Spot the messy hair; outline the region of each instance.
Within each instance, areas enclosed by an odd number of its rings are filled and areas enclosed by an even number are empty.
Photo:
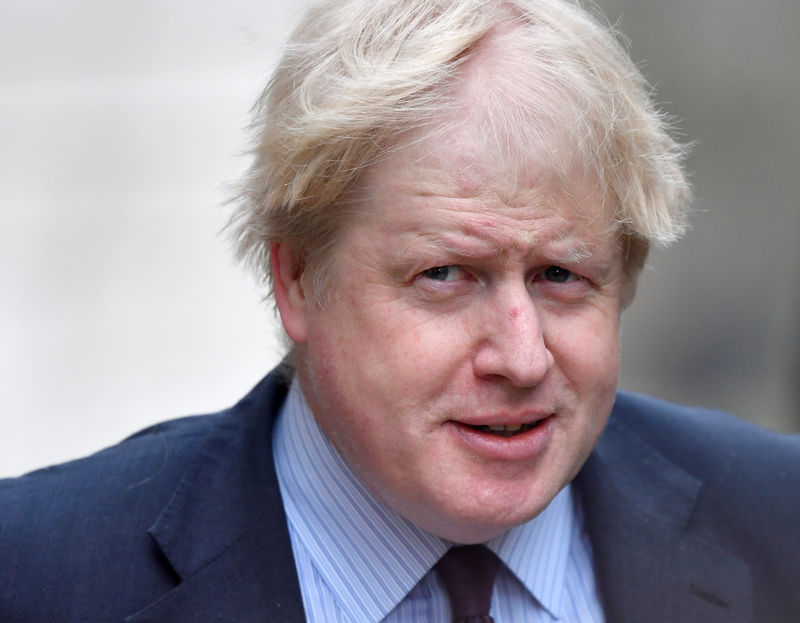
[[[668,121],[653,104],[647,84],[610,27],[571,0],[321,0],[310,9],[292,35],[274,73],[254,108],[254,160],[241,185],[231,224],[238,256],[253,267],[262,281],[271,284],[270,244],[277,241],[289,244],[299,265],[312,272],[316,295],[321,301],[329,280],[332,253],[339,234],[356,212],[354,199],[362,171],[402,145],[402,138],[442,130],[442,120],[453,117],[455,91],[471,59],[482,54],[493,67],[480,86],[487,135],[505,143],[504,156],[521,165],[534,146],[543,147],[554,174],[565,177],[576,164],[591,172],[619,232],[630,280],[634,282],[651,244],[667,245],[685,232],[690,191],[682,165],[684,148],[670,136]]]

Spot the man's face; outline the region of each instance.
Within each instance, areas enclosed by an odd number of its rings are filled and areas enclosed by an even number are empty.
[[[456,542],[480,542],[536,516],[577,473],[599,437],[611,409],[616,389],[623,266],[617,239],[591,185],[576,183],[567,193],[553,194],[546,177],[532,165],[510,171],[475,139],[469,123],[445,138],[431,139],[397,151],[365,174],[366,200],[362,215],[343,233],[337,248],[330,295],[325,307],[314,305],[307,290],[303,309],[281,307],[282,315],[295,314],[290,334],[298,343],[298,369],[303,388],[316,419],[335,447],[370,491],[390,508],[430,532]]]

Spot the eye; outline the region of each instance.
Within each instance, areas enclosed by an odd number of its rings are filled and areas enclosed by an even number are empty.
[[[460,267],[452,265],[446,265],[444,266],[437,266],[426,270],[422,272],[423,276],[431,280],[444,282],[447,281],[453,281],[463,277],[463,271]]]
[[[560,266],[554,265],[544,269],[543,275],[546,280],[556,283],[564,283],[575,280],[579,276]]]

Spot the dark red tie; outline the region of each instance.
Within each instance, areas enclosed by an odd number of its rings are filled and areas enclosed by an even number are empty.
[[[493,619],[489,614],[492,592],[495,578],[500,562],[496,555],[483,545],[466,545],[451,548],[437,563],[435,567],[449,596],[453,623],[493,623]]]

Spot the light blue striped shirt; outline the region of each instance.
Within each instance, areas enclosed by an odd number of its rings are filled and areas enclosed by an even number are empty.
[[[435,574],[429,571],[452,544],[420,529],[391,511],[367,492],[321,432],[295,380],[279,418],[273,440],[276,467],[285,509],[307,620],[312,623],[409,623],[450,621],[447,598]],[[592,568],[590,545],[583,530],[580,509],[570,487],[563,489],[539,516],[486,542],[505,564],[495,583],[491,610],[496,623],[543,622],[561,621],[583,623],[604,621]]]

